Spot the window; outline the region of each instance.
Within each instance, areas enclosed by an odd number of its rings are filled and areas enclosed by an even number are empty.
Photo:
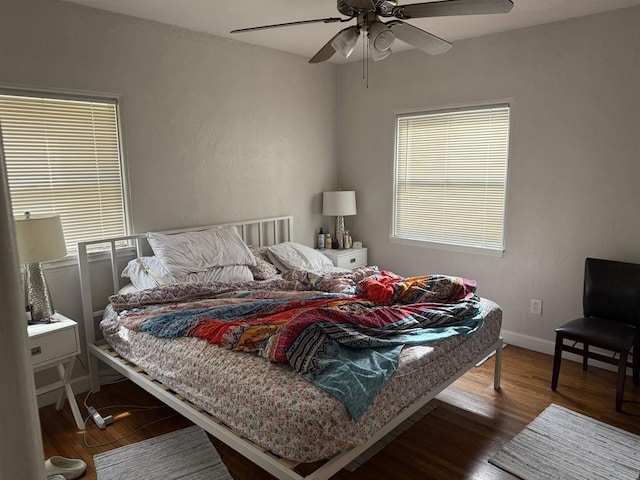
[[[509,105],[493,106],[397,116],[395,175],[395,197],[393,227],[393,238],[503,251],[506,182],[509,130]]]
[[[14,216],[23,215],[25,211],[41,214],[55,213],[61,216],[68,253],[75,254],[77,241],[125,235],[126,228],[117,107],[115,101],[91,99],[76,100],[69,98],[8,94],[0,93],[0,123],[8,180]]]

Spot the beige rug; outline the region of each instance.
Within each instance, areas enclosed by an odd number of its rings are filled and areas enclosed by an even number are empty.
[[[640,436],[630,433],[557,405],[552,404],[488,461],[494,465],[524,480],[638,480],[640,476]]]
[[[98,480],[233,480],[226,467],[204,431],[197,426],[193,426],[109,451],[93,456]]]

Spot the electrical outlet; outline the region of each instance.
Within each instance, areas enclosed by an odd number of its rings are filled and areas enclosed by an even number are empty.
[[[538,299],[531,299],[530,308],[530,313],[536,315],[541,315],[542,313],[542,300]]]

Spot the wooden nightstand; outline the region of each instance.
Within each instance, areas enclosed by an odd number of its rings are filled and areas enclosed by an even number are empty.
[[[331,249],[319,250],[333,262],[334,266],[353,270],[367,265],[367,248],[354,248],[350,249],[344,249],[340,250],[336,249]]]
[[[58,373],[59,380],[49,385],[43,386],[36,390],[36,395],[40,395],[57,389],[61,389],[56,405],[57,410],[61,410],[66,395],[77,426],[80,430],[84,429],[84,423],[71,387],[70,381],[76,359],[80,352],[78,326],[76,322],[57,313],[52,316],[57,322],[46,324],[28,325],[29,346],[34,374],[38,371],[55,367]]]

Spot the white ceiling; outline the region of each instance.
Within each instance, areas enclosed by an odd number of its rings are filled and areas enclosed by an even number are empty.
[[[335,0],[110,0],[67,0],[74,3],[212,34],[300,55],[310,58],[336,33],[347,25],[339,23],[327,24],[321,23],[287,27],[247,33],[229,34],[232,29],[295,21],[339,16]],[[510,14],[449,17],[411,20],[410,23],[451,42],[458,40],[612,10],[639,5],[640,0],[513,0],[515,5]],[[394,51],[413,48],[402,42],[395,42]],[[361,58],[361,48],[357,47],[349,62]],[[336,53],[331,60],[337,63],[345,63],[345,59]],[[420,3],[420,0],[401,1],[399,4]]]

